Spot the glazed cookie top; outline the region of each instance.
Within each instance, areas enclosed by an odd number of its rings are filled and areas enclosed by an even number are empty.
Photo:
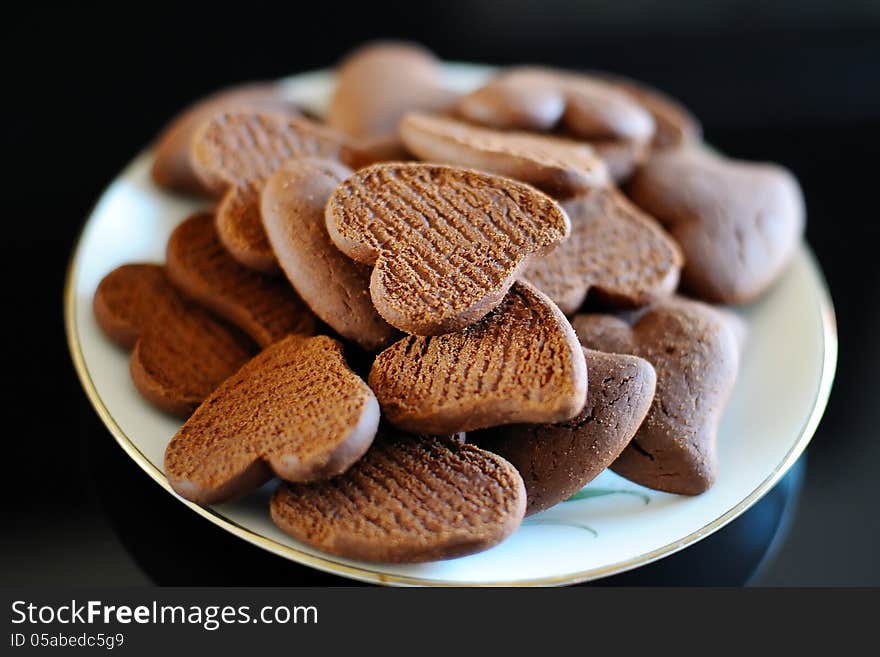
[[[803,196],[796,180],[785,168],[773,164],[744,162],[721,157],[702,149],[690,148],[658,153],[632,178],[628,190],[633,201],[661,222],[683,248],[686,262],[681,279],[687,290],[705,300],[725,304],[744,303],[754,299],[774,281],[790,259],[803,233],[805,220]]]
[[[459,330],[479,320],[500,303],[530,255],[553,248],[568,236],[570,225],[567,215],[557,203],[531,186],[482,172],[434,164],[387,163],[361,169],[341,184],[328,201],[326,209],[327,230],[336,245],[353,259],[374,266],[370,288],[373,304],[388,322],[406,332],[421,335],[435,335]]]

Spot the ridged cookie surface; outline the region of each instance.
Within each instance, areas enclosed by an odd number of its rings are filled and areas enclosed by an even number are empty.
[[[169,281],[165,271],[161,266],[148,264],[132,264],[119,267],[107,275],[98,286],[93,301],[94,312],[99,325],[110,338],[124,347],[133,349],[130,359],[131,375],[136,388],[147,399],[166,412],[187,416],[225,379],[247,361],[254,349],[249,340],[237,331],[220,323],[204,310],[181,296]]]
[[[451,118],[413,113],[406,116],[400,123],[399,131],[406,149],[421,160],[447,163],[483,170],[531,184],[557,198],[567,198],[594,188],[608,184],[609,178],[604,163],[587,144],[564,139],[521,132],[507,132],[474,126]]]
[[[234,498],[255,489],[273,474],[290,481],[311,481],[341,474],[364,454],[374,438],[379,420],[379,408],[371,389],[346,365],[339,342],[325,336],[308,338],[290,335],[261,352],[218,387],[181,428],[168,445],[165,455],[165,473],[174,489],[183,497],[202,504],[210,504]]]
[[[262,226],[259,211],[259,193],[266,179],[286,161],[298,157],[316,156],[346,161],[354,156],[344,136],[326,127],[306,119],[259,111],[231,111],[216,114],[198,130],[192,141],[192,162],[198,174],[210,186],[225,185],[228,190],[217,212],[217,228],[221,241],[234,257],[246,266],[269,273],[277,273],[278,267]]]
[[[468,434],[470,439],[479,446],[503,457],[516,467],[523,477],[527,493],[527,515],[547,509],[568,498],[597,476],[615,461],[633,437],[651,406],[655,390],[656,376],[654,369],[646,360],[633,356],[585,350],[589,376],[587,403],[574,419],[555,424],[520,424],[498,427]]]
[[[513,423],[551,423],[569,419],[581,412],[586,398],[587,372],[584,356],[571,326],[558,308],[544,295],[526,283],[516,283],[500,306],[480,322],[455,333],[430,337],[409,336],[379,354],[370,372],[369,381],[389,422],[407,431],[441,435]]]
[[[604,188],[591,191],[562,205],[571,220],[572,229],[569,238],[549,254],[532,258],[522,275],[550,297],[567,314],[576,313],[592,289],[605,302],[624,307],[639,306],[670,295],[676,289],[683,260],[679,247],[654,219],[643,213],[614,188]]]
[[[604,351],[637,355],[651,363],[656,370],[657,385],[652,408],[630,444],[612,466],[614,471],[642,485],[669,492],[694,495],[705,491],[714,483],[717,473],[717,432],[722,413],[734,386],[739,362],[739,347],[729,320],[710,307],[698,302],[675,298],[660,303],[641,314],[633,326],[612,315],[578,315],[572,321],[583,346]]]
[[[363,168],[341,184],[328,201],[326,212],[327,228],[334,243],[354,260],[374,265],[370,288],[373,305],[390,324],[416,335],[434,335],[457,331],[479,320],[499,304],[530,256],[553,248],[569,235],[569,220],[558,204],[531,186],[482,172],[441,165],[390,163]]]
[[[188,218],[171,234],[166,251],[166,268],[170,279],[182,292],[248,333],[260,346],[265,347],[290,333],[313,335],[317,327],[317,319],[285,280],[268,276],[242,266],[229,255],[217,237],[213,215],[203,212]]]
[[[324,211],[327,200],[339,184],[351,174],[351,170],[338,162],[308,158],[287,161],[267,182],[262,193],[261,213],[266,232],[278,261],[289,281],[317,316],[342,336],[371,351],[385,347],[400,334],[379,315],[370,298],[370,267],[353,260],[341,252],[330,239],[326,226]]]
[[[276,112],[291,116],[300,114],[294,104],[284,99],[277,83],[250,83],[221,90],[198,101],[175,117],[163,130],[156,142],[151,176],[156,184],[171,191],[188,194],[215,195],[224,192],[225,184],[218,187],[207,187],[193,169],[191,158],[191,142],[200,125],[216,114],[227,110],[250,108]]]
[[[402,434],[387,430],[382,432],[366,455],[344,474],[330,480],[308,484],[281,484],[271,500],[272,519],[283,531],[312,547],[346,558],[377,562],[420,562],[457,557],[487,549],[500,542],[518,528],[524,514],[526,499],[522,480],[515,468],[498,456],[455,440]]]

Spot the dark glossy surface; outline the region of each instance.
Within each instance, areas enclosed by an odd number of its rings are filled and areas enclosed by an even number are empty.
[[[841,344],[838,376],[825,418],[809,450],[802,491],[788,533],[768,560],[761,557],[795,493],[777,489],[732,528],[666,560],[607,583],[880,584],[880,515],[877,511],[880,458],[876,373],[880,367],[880,227],[875,194],[880,146],[880,13],[872,3],[811,2],[749,3],[714,0],[687,11],[672,3],[638,3],[638,11],[615,2],[504,3],[497,1],[447,3],[428,18],[418,2],[384,11],[368,2],[342,12],[335,6],[267,10],[226,12],[152,3],[125,12],[62,5],[11,10],[4,16],[0,46],[6,68],[2,131],[4,159],[14,170],[3,187],[4,344],[8,355],[5,446],[0,552],[0,583],[241,583],[332,584],[344,581],[280,560],[227,535],[176,503],[123,455],[91,409],[71,368],[63,333],[61,301],[65,265],[80,225],[103,188],[179,107],[208,90],[239,80],[276,77],[330,64],[355,43],[379,36],[407,36],[423,41],[447,59],[510,63],[530,61],[574,67],[607,69],[646,80],[679,97],[702,118],[708,140],[731,156],[780,161],[795,172],[804,187],[808,209],[808,238],[826,274],[837,309]]]

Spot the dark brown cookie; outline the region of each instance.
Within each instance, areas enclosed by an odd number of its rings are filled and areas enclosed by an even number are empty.
[[[317,327],[317,319],[285,280],[268,276],[242,266],[229,255],[218,239],[212,213],[202,212],[194,215],[180,224],[170,237],[166,253],[166,269],[171,282],[184,293],[249,334],[260,346],[265,347],[291,333],[314,335]]]
[[[278,273],[278,266],[262,225],[259,210],[259,195],[265,180],[285,162],[293,158],[313,156],[348,161],[358,158],[348,145],[346,136],[306,119],[256,111],[239,111],[218,113],[199,128],[192,141],[192,161],[197,172],[209,187],[225,186],[228,190],[216,212],[217,230],[221,241],[233,257],[245,266],[267,273]]]
[[[655,130],[654,121],[648,110],[626,93],[611,83],[596,77],[536,67],[520,67],[505,70],[481,88],[464,97],[457,106],[457,113],[466,120],[497,129],[534,131],[538,132],[561,131],[568,136],[589,142],[606,161],[615,180],[620,180],[631,172],[635,165],[645,158]]]
[[[571,236],[556,249],[548,254],[531,258],[522,275],[550,297],[567,314],[577,312],[591,290],[607,303],[625,307],[639,306],[670,295],[676,289],[683,260],[679,247],[654,219],[640,211],[616,189],[610,187],[591,191],[563,204],[572,224]]]
[[[255,349],[248,339],[234,330],[218,322],[204,310],[181,297],[171,284],[162,266],[146,264],[133,264],[119,267],[104,277],[96,290],[93,303],[96,320],[106,335],[123,347],[133,349],[130,360],[131,375],[136,388],[148,400],[166,412],[184,416],[189,415],[213,389],[245,363]]]
[[[609,177],[603,162],[588,145],[555,137],[519,132],[502,131],[479,127],[445,117],[411,113],[405,116],[398,127],[401,138],[408,151],[421,160],[446,163],[483,170],[531,184],[559,199],[570,197],[594,188],[608,185]]]
[[[737,341],[728,321],[708,305],[677,298],[663,302],[643,313],[633,326],[612,315],[577,315],[572,322],[584,347],[610,352],[631,354],[644,358],[654,366],[657,376],[656,394],[650,411],[630,444],[612,466],[614,471],[640,484],[656,489],[674,493],[693,495],[704,492],[714,483],[717,471],[716,439],[719,422],[735,382],[739,360]]]
[[[793,255],[804,231],[804,206],[801,191],[795,178],[780,166],[729,160],[698,149],[677,149],[655,155],[632,179],[627,190],[635,203],[662,223],[682,247],[686,261],[682,273],[682,284],[688,291],[705,300],[725,304],[745,303],[756,298],[776,280]]]
[[[487,450],[500,455],[514,465],[523,477],[527,493],[527,515],[547,509],[566,499],[591,481],[616,460],[635,434],[651,406],[655,390],[656,376],[654,369],[646,360],[633,356],[585,350],[589,377],[589,383],[586,404],[576,418],[557,424],[519,424],[493,428],[468,434],[472,441]]]
[[[219,112],[247,108],[276,112],[291,116],[300,114],[294,104],[284,99],[277,84],[271,83],[251,83],[219,91],[195,103],[173,119],[163,130],[159,136],[154,147],[154,160],[151,172],[154,183],[167,190],[181,193],[214,196],[221,194],[225,188],[225,184],[215,188],[207,187],[194,171],[191,161],[191,142],[199,126]]]
[[[370,267],[349,258],[336,247],[328,235],[325,218],[325,207],[327,200],[342,181],[352,173],[348,168],[334,161],[303,158],[290,161],[284,165],[267,181],[262,194],[261,212],[267,235],[280,264],[290,282],[314,312],[340,335],[371,351],[385,347],[398,337],[399,333],[380,316],[373,305],[369,295]]]
[[[327,113],[327,124],[355,138],[368,150],[377,156],[383,150],[387,156],[392,144],[398,144],[396,131],[399,120],[409,111],[442,111],[452,106],[459,96],[442,85],[442,64],[428,51],[419,45],[402,42],[377,42],[362,47],[352,53],[342,62],[337,71],[336,88]],[[375,147],[383,141],[384,145],[381,150]]]
[[[567,238],[571,224],[559,204],[529,185],[485,173],[441,165],[392,163],[376,165],[360,170],[340,185],[331,197],[326,208],[327,228],[332,240],[344,252],[359,262],[374,265],[370,288],[373,304],[389,323],[411,334],[434,335],[457,331],[480,319],[500,303],[531,255],[549,250]]]
[[[282,484],[271,499],[272,520],[284,531],[307,545],[341,557],[376,562],[410,563],[453,558],[485,550],[497,544],[514,532],[522,520],[526,504],[526,496],[522,480],[516,469],[500,457],[455,440],[432,437],[422,437],[383,431],[363,458],[344,474],[331,480],[307,484]]]
[[[307,338],[290,334],[258,354],[215,390],[173,437],[165,452],[165,473],[171,485],[181,496],[201,504],[211,504],[235,498],[257,488],[274,474],[289,481],[311,481],[340,475],[363,455],[373,440],[379,423],[379,407],[373,394],[364,382],[347,367],[339,342],[325,336]]]
[[[573,330],[561,311],[544,295],[526,283],[516,283],[498,308],[480,322],[459,332],[430,337],[409,336],[379,354],[369,375],[369,383],[378,398],[386,419],[397,427],[413,432],[442,435],[512,423],[547,423],[567,420],[580,413],[586,397],[587,369],[583,354]]]

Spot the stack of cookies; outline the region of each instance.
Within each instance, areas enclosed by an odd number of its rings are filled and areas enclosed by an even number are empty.
[[[698,121],[678,103],[638,83],[605,74],[579,74],[540,68],[505,69],[477,90],[461,96],[443,87],[441,65],[429,52],[410,44],[380,43],[357,50],[341,64],[326,123],[305,116],[272,84],[255,84],[216,94],[183,113],[159,136],[152,177],[165,191],[205,196],[211,208],[183,220],[168,241],[166,263],[124,265],[104,277],[93,298],[96,319],[109,338],[130,350],[131,377],[140,394],[160,409],[187,418],[165,451],[165,474],[181,497],[208,505],[248,495],[274,477],[280,480],[269,511],[279,528],[316,549],[348,558],[388,562],[413,562],[457,557],[491,547],[513,533],[523,518],[565,500],[607,468],[643,486],[693,496],[711,487],[717,474],[716,434],[745,343],[745,327],[735,314],[717,305],[749,303],[774,284],[804,233],[804,204],[795,178],[779,166],[730,160],[703,146]]]

